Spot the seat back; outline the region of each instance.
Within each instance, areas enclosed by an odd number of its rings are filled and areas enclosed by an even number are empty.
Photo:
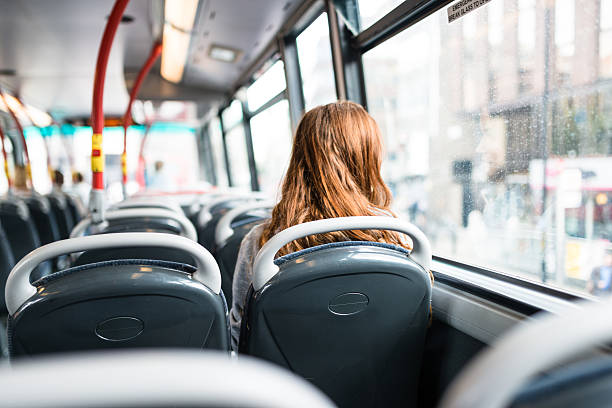
[[[5,316],[7,312],[5,301],[5,291],[6,281],[10,272],[14,265],[15,261],[5,231],[0,223],[0,315]]]
[[[270,217],[273,203],[262,201],[261,202],[249,204],[237,207],[229,211],[221,218],[217,224],[215,232],[215,247],[211,252],[218,263],[222,278],[222,288],[229,305],[232,305],[232,290],[233,278],[238,255],[243,238],[257,225],[263,222]]]
[[[152,407],[205,408],[233,407],[238,408],[333,408],[334,404],[317,389],[298,377],[262,361],[248,358],[230,359],[226,353],[156,350],[113,353],[94,353],[20,361],[0,367],[0,382],[3,387],[2,406],[38,408],[63,407],[124,407],[139,408]],[[35,384],[36,391],[31,390]]]
[[[30,254],[13,269],[7,283],[9,321],[9,354],[15,356],[98,349],[133,348],[185,348],[229,350],[227,307],[221,292],[219,271],[211,255],[188,238],[159,233],[120,233],[90,236],[66,240],[44,246]],[[40,261],[64,252],[94,251],[109,248],[125,249],[139,245],[158,247],[182,252],[193,259],[192,264],[196,266],[167,261],[132,259],[114,259],[78,266],[52,274],[37,281],[32,286],[23,284],[30,267]]]
[[[320,388],[341,407],[412,406],[416,404],[419,375],[431,300],[431,288],[428,273],[403,251],[386,244],[349,242],[315,247],[277,260],[281,271],[260,290],[251,294],[241,332],[240,351],[255,356],[260,357],[291,369]]]
[[[255,259],[253,288],[249,296],[241,331],[239,351],[262,358],[288,368],[307,379],[326,393],[339,407],[416,406],[418,382],[431,301],[431,283],[428,273],[405,249],[384,243],[366,242],[341,242],[317,246],[276,259],[273,264],[268,266],[266,256],[277,252],[281,247],[299,237],[340,229],[364,229],[369,225],[376,229],[375,223],[348,223],[352,218],[381,220],[386,228],[395,229],[393,222],[402,223],[389,217],[349,217],[337,219],[341,228],[308,229],[310,224],[325,225],[326,220],[302,224],[281,232],[265,244]],[[432,259],[428,243],[421,233],[412,239],[427,249],[425,255]],[[278,270],[270,278],[264,276],[270,268]]]
[[[37,248],[41,245],[40,239],[30,215],[27,205],[20,199],[16,197],[8,197],[0,200],[0,221],[5,231],[8,242],[15,260],[18,261],[30,252]],[[35,269],[31,276],[32,281],[36,280],[43,276],[48,275],[52,271],[51,262],[44,262]]]
[[[263,195],[253,193],[253,194],[229,196],[223,196],[215,198],[202,207],[198,216],[196,227],[198,234],[198,242],[208,250],[210,251],[214,250],[216,242],[216,229],[217,225],[223,216],[231,210],[237,207],[250,203],[264,199]]]
[[[52,211],[57,221],[61,239],[65,239],[69,237],[72,230],[75,224],[75,222],[71,214],[66,198],[63,194],[55,192],[48,195],[47,196],[51,205]]]
[[[31,195],[24,199],[28,207],[32,219],[36,227],[42,245],[44,245],[61,239],[59,228],[55,215],[51,208],[49,201],[46,197],[39,195]]]

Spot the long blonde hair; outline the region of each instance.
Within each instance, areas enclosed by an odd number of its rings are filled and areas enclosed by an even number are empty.
[[[380,175],[383,150],[380,131],[375,121],[359,104],[341,101],[314,108],[305,114],[299,124],[295,134],[290,162],[282,185],[280,202],[273,209],[272,216],[265,226],[259,241],[261,247],[276,233],[291,226],[310,221],[337,217],[393,214],[389,207],[393,196]],[[382,230],[352,230],[319,234],[299,239],[288,244],[279,251],[279,256],[321,244],[348,240],[385,242],[411,249],[399,233]]]

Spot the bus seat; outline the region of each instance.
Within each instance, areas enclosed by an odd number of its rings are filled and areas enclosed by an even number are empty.
[[[282,231],[266,243],[255,258],[253,287],[250,292],[241,331],[239,351],[268,360],[288,368],[307,379],[326,393],[339,407],[391,407],[416,405],[421,362],[429,316],[432,288],[428,272],[431,256],[430,246],[423,233],[412,225],[391,217],[347,217],[303,223]],[[408,233],[417,243],[412,255],[406,249],[385,243],[348,241],[328,244],[310,248],[273,260],[274,254],[287,243],[305,236],[332,231],[352,229],[384,229]]]
[[[48,244],[27,255],[12,271],[7,282],[7,294],[9,353],[14,356],[98,349],[166,347],[229,350],[227,307],[222,294],[219,271],[213,257],[196,243],[186,238],[162,233],[118,233],[80,237]],[[192,258],[195,266],[160,260],[122,259],[109,258],[105,261],[73,267],[47,276],[31,284],[26,281],[31,268],[40,262],[67,253],[115,248],[120,249],[147,245],[181,251]]]
[[[91,217],[87,217],[80,221],[73,229],[70,235],[73,238],[93,233],[132,232],[164,232],[184,236],[192,240],[197,241],[197,233],[195,228],[191,222],[182,214],[169,209],[155,208],[130,208],[110,210],[105,214],[105,223],[93,226]]]
[[[44,245],[61,239],[58,224],[54,213],[51,208],[48,198],[37,194],[34,194],[24,198],[30,212],[31,217],[37,230],[42,245]]]
[[[12,251],[5,231],[0,223],[0,316],[5,316],[7,312],[5,301],[5,287],[8,276],[15,263]]]
[[[70,211],[67,201],[66,197],[62,194],[57,192],[52,193],[47,195],[48,198],[51,205],[52,212],[53,212],[58,223],[60,234],[61,239],[65,239],[68,238],[75,224]]]
[[[86,212],[84,205],[79,198],[70,194],[65,193],[66,202],[71,216],[76,225],[83,217]]]
[[[30,252],[37,248],[41,245],[39,237],[27,206],[21,199],[14,197],[6,197],[0,201],[0,222],[5,230],[8,242],[15,260],[18,261]],[[31,282],[51,273],[52,269],[51,261],[40,263],[30,276]]]
[[[146,407],[207,408],[233,407],[238,408],[333,408],[334,404],[322,393],[306,381],[286,371],[260,360],[246,358],[232,359],[225,353],[169,350],[133,351],[94,353],[49,357],[18,361],[0,368],[0,382],[3,387],[2,406],[9,407],[50,408],[55,407],[123,407],[142,408]]]
[[[222,288],[227,300],[230,305],[232,304],[232,284],[235,267],[240,247],[243,239],[251,229],[270,217],[270,211],[274,204],[269,202],[261,202],[249,204],[235,208],[225,214],[219,221],[216,227],[215,234],[215,247],[211,252],[215,258],[219,266],[222,278]]]
[[[213,199],[203,207],[198,215],[197,225],[198,237],[198,242],[211,252],[215,248],[215,237],[216,227],[221,218],[230,210],[239,206],[259,200],[264,200],[264,195],[252,193],[254,194],[227,196],[223,196]]]

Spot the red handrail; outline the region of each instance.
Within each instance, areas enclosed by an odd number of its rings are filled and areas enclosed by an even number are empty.
[[[153,45],[149,56],[141,69],[132,88],[128,105],[125,113],[123,119],[124,136],[123,143],[123,151],[121,159],[122,169],[122,181],[125,187],[127,183],[127,132],[128,128],[131,124],[131,111],[132,105],[140,89],[145,78],[155,62],[161,54],[162,50],[162,44],[158,42]]]
[[[91,120],[93,133],[92,138],[92,190],[96,190],[100,191],[104,190],[104,180],[103,176],[104,168],[104,158],[102,146],[103,139],[102,134],[104,126],[103,96],[105,77],[110,53],[114,37],[129,0],[116,0],[113,8],[107,22],[100,46],[96,66],[94,82]]]
[[[24,130],[16,114],[7,102],[4,93],[0,90],[0,96],[3,101],[14,121],[19,132],[22,141],[25,158],[26,173],[29,181],[32,183],[31,167],[29,153],[26,141],[25,136]],[[33,189],[33,183],[32,186]]]

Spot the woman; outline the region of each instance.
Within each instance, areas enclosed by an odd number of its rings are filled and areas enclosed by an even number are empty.
[[[233,348],[237,349],[240,330],[248,288],[252,281],[254,258],[260,248],[276,233],[294,225],[315,220],[347,216],[380,215],[394,216],[389,209],[392,197],[380,174],[383,150],[380,131],[374,119],[358,104],[343,101],[317,107],[305,114],[299,124],[295,135],[290,162],[283,182],[280,201],[274,208],[270,220],[253,228],[244,238],[240,248],[233,281],[233,303],[230,315]],[[385,242],[411,249],[412,243],[410,238],[392,231],[379,230],[333,232],[305,237],[289,243],[278,252],[277,257],[320,244],[349,240]]]

